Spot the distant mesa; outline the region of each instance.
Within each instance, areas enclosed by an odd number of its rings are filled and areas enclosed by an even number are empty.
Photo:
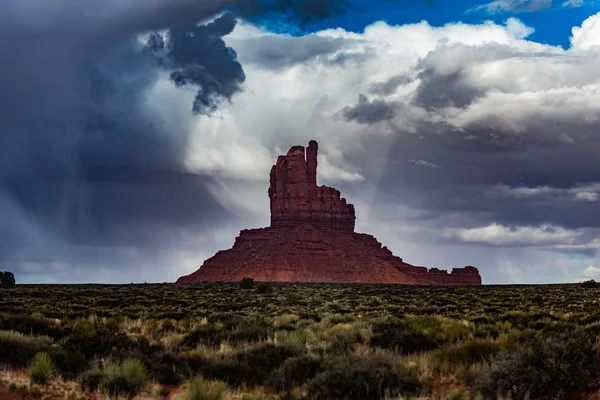
[[[178,283],[216,282],[236,282],[247,276],[257,281],[285,282],[404,284],[463,285],[481,285],[481,277],[476,267],[455,268],[449,273],[445,270],[411,265],[394,255],[371,235],[354,232],[355,220],[355,208],[341,197],[339,191],[330,187],[317,185],[317,163],[318,143],[313,140],[306,149],[302,146],[293,146],[285,156],[279,156],[270,173],[270,185],[268,193],[270,199],[271,227],[241,231],[231,249],[218,252],[193,273],[178,279]]]

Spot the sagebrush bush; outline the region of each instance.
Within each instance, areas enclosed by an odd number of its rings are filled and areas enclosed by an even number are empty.
[[[307,384],[308,398],[316,400],[334,399],[351,400],[378,400],[402,394],[417,394],[423,385],[405,369],[401,369],[387,358],[379,355],[358,356],[341,358],[326,365],[323,371],[318,374]]]
[[[266,282],[264,283],[259,284],[256,290],[257,293],[260,294],[267,294],[272,292],[272,290],[271,286],[267,283]]]
[[[509,394],[519,399],[528,394],[533,398],[551,397],[557,399],[564,398],[568,391],[585,391],[592,380],[598,377],[600,355],[595,345],[595,335],[574,331],[552,336],[538,337],[529,346],[523,347],[515,351],[502,353],[492,361],[491,366],[475,379],[474,390],[490,396]]]
[[[585,281],[580,283],[579,286],[583,288],[593,288],[591,289],[599,288],[600,286],[600,284],[594,280],[592,279]]]
[[[49,348],[48,353],[51,357],[58,373],[65,379],[74,379],[87,369],[89,366],[88,360],[81,354],[77,352],[67,351],[60,347],[57,346]]]
[[[57,375],[56,368],[49,354],[45,352],[41,352],[36,354],[30,364],[27,372],[29,378],[32,383],[39,383],[44,384],[51,380]]]
[[[80,383],[84,389],[92,391],[98,390],[111,396],[124,396],[132,398],[146,389],[150,382],[149,374],[144,365],[141,361],[134,359],[128,359],[120,363],[110,361],[106,362],[83,374],[80,379]]]
[[[254,286],[254,280],[251,278],[242,278],[242,280],[240,282],[240,288],[245,289],[252,289]]]
[[[227,390],[227,384],[223,382],[211,382],[207,381],[202,377],[197,377],[188,383],[187,388],[184,395],[183,400],[221,400],[225,398],[225,394]]]
[[[323,358],[309,355],[300,356],[288,359],[278,368],[272,372],[266,383],[266,385],[278,391],[291,391],[294,387],[303,385],[307,382],[315,377],[323,368]]]
[[[41,398],[43,395],[43,393],[40,387],[36,385],[32,385],[29,389],[29,393],[32,397],[37,398]]]
[[[391,349],[406,354],[429,350],[439,347],[439,343],[430,335],[427,335],[409,326],[405,321],[396,319],[375,322],[372,326],[373,335],[370,341],[371,345],[385,349]]]
[[[270,374],[282,364],[287,359],[297,355],[297,352],[290,348],[285,346],[279,346],[269,343],[245,350],[241,350],[232,354],[226,354],[208,358],[200,355],[193,356],[188,359],[189,364],[194,372],[210,379],[220,380],[234,386],[238,386],[247,385],[251,386],[263,384],[269,378]]]
[[[57,320],[47,318],[37,315],[13,314],[0,314],[0,330],[7,330],[19,332],[28,335],[46,336],[56,340],[62,338],[66,333]]]
[[[27,336],[21,333],[12,331],[0,331],[0,363],[4,363],[14,367],[25,367],[35,355],[40,352],[46,351],[50,348],[51,344],[50,338],[38,336]]]
[[[493,358],[502,350],[502,346],[496,341],[489,339],[475,339],[454,343],[438,349],[434,352],[433,357],[436,362],[448,365],[463,366],[467,366],[478,363],[490,363]]]

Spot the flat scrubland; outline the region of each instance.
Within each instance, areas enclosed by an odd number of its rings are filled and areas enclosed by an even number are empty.
[[[237,284],[192,285],[24,285],[0,291],[0,399],[107,399],[111,398],[236,399],[479,399],[597,399],[600,379],[600,289],[572,285],[451,287],[344,285],[258,285],[246,289]]]

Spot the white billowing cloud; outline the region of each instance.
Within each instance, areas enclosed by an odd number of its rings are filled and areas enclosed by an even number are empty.
[[[570,39],[572,49],[578,49],[583,50],[591,48],[591,47],[600,45],[600,13],[591,16],[584,21],[580,27],[572,27],[572,35]]]
[[[526,246],[536,246],[555,245],[565,243],[571,243],[583,233],[572,231],[560,227],[545,225],[538,227],[521,227],[511,228],[494,223],[484,227],[464,229],[449,229],[444,232],[443,236],[466,242],[487,244],[497,246],[509,246],[513,245]]]
[[[374,23],[359,34],[338,29],[330,29],[314,34],[322,37],[347,40],[353,52],[368,52],[369,57],[360,62],[350,60],[348,65],[334,63],[324,64],[317,58],[274,71],[262,68],[253,57],[248,64],[243,57],[244,52],[240,50],[240,59],[247,76],[245,91],[237,95],[231,104],[225,104],[214,117],[198,119],[190,145],[188,164],[192,170],[217,172],[230,176],[261,179],[277,155],[275,147],[279,146],[279,154],[292,144],[304,144],[313,138],[319,141],[323,155],[328,159],[330,166],[324,165],[325,170],[321,171],[328,179],[354,181],[362,178],[357,169],[342,155],[348,150],[356,149],[355,139],[367,135],[367,129],[340,120],[339,112],[343,107],[356,101],[358,93],[367,92],[372,84],[385,80],[400,71],[408,71],[429,53],[440,47],[463,43],[470,46],[483,46],[488,43],[521,45],[527,48],[544,48],[549,47],[519,41],[534,31],[512,17],[505,26],[487,22],[481,25],[451,24],[441,27],[432,27],[426,22],[400,26],[390,26],[383,22]],[[225,39],[232,47],[243,49],[246,40],[256,41],[262,37],[285,36],[272,34],[247,23],[242,23]],[[431,116],[417,108],[409,107],[406,111],[406,118],[399,122],[410,128],[412,121],[419,121]],[[418,81],[399,90],[397,94],[400,101],[410,100]],[[440,59],[438,65],[449,69],[456,68]],[[457,66],[465,60],[456,59]]]
[[[587,278],[598,279],[600,279],[600,267],[596,267],[592,265],[590,265],[583,271],[582,275]]]

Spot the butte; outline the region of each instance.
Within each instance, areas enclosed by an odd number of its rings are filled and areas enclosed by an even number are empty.
[[[353,205],[347,203],[338,190],[325,186],[317,186],[317,161],[318,143],[311,140],[307,149],[302,146],[293,146],[285,156],[279,156],[270,173],[270,186],[268,192],[270,200],[271,222],[268,228],[242,230],[231,249],[218,252],[193,273],[178,279],[177,283],[213,282],[218,281],[235,282],[247,277],[256,281],[275,282],[355,283],[390,284],[475,285],[481,285],[481,276],[476,267],[454,268],[449,274],[446,270],[410,265],[395,255],[371,235],[354,232],[355,222],[355,210]]]

